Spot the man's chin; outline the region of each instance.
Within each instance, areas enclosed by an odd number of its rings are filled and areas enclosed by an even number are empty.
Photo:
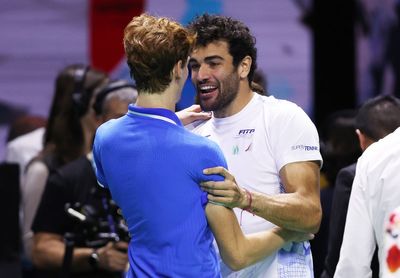
[[[212,109],[213,111],[212,106],[200,101],[200,107],[201,107],[203,111],[208,112],[212,111]]]

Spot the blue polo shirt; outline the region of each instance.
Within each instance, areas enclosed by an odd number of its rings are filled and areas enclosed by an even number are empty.
[[[205,210],[208,195],[199,188],[199,182],[206,180],[223,180],[220,176],[206,176],[201,173],[204,168],[219,166],[227,167],[222,151],[214,142],[192,133],[184,128],[174,113],[166,109],[154,108],[142,108],[130,104],[127,114],[119,119],[108,121],[97,130],[93,150],[93,154],[97,169],[97,178],[100,184],[110,189],[113,198],[122,210],[132,238],[128,250],[130,269],[127,277],[220,277],[220,270],[213,242],[214,238],[208,225]]]

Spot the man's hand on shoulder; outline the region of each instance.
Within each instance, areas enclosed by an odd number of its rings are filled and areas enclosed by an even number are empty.
[[[208,197],[209,201],[219,203],[227,207],[231,208],[238,207],[243,209],[249,207],[249,202],[248,195],[245,190],[238,185],[234,177],[228,170],[223,167],[214,167],[210,168],[204,169],[203,173],[207,175],[211,175],[216,174],[223,176],[225,179],[222,181],[207,181],[201,183],[201,188],[205,191],[209,193]]]

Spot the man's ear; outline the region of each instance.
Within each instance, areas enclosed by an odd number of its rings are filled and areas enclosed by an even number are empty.
[[[252,58],[249,56],[245,56],[240,63],[238,67],[238,72],[241,79],[246,79],[250,71],[252,63]]]
[[[175,65],[173,69],[173,74],[175,79],[180,79],[182,77],[183,71],[183,67],[182,60],[179,60]]]
[[[358,137],[359,141],[360,147],[362,150],[363,151],[365,151],[366,148],[373,143],[374,143],[374,141],[364,134],[358,129],[356,129],[356,133]]]

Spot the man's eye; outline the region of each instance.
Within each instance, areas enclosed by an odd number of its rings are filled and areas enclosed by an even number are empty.
[[[192,71],[195,70],[199,69],[199,65],[197,64],[192,64],[191,63],[190,68]]]

